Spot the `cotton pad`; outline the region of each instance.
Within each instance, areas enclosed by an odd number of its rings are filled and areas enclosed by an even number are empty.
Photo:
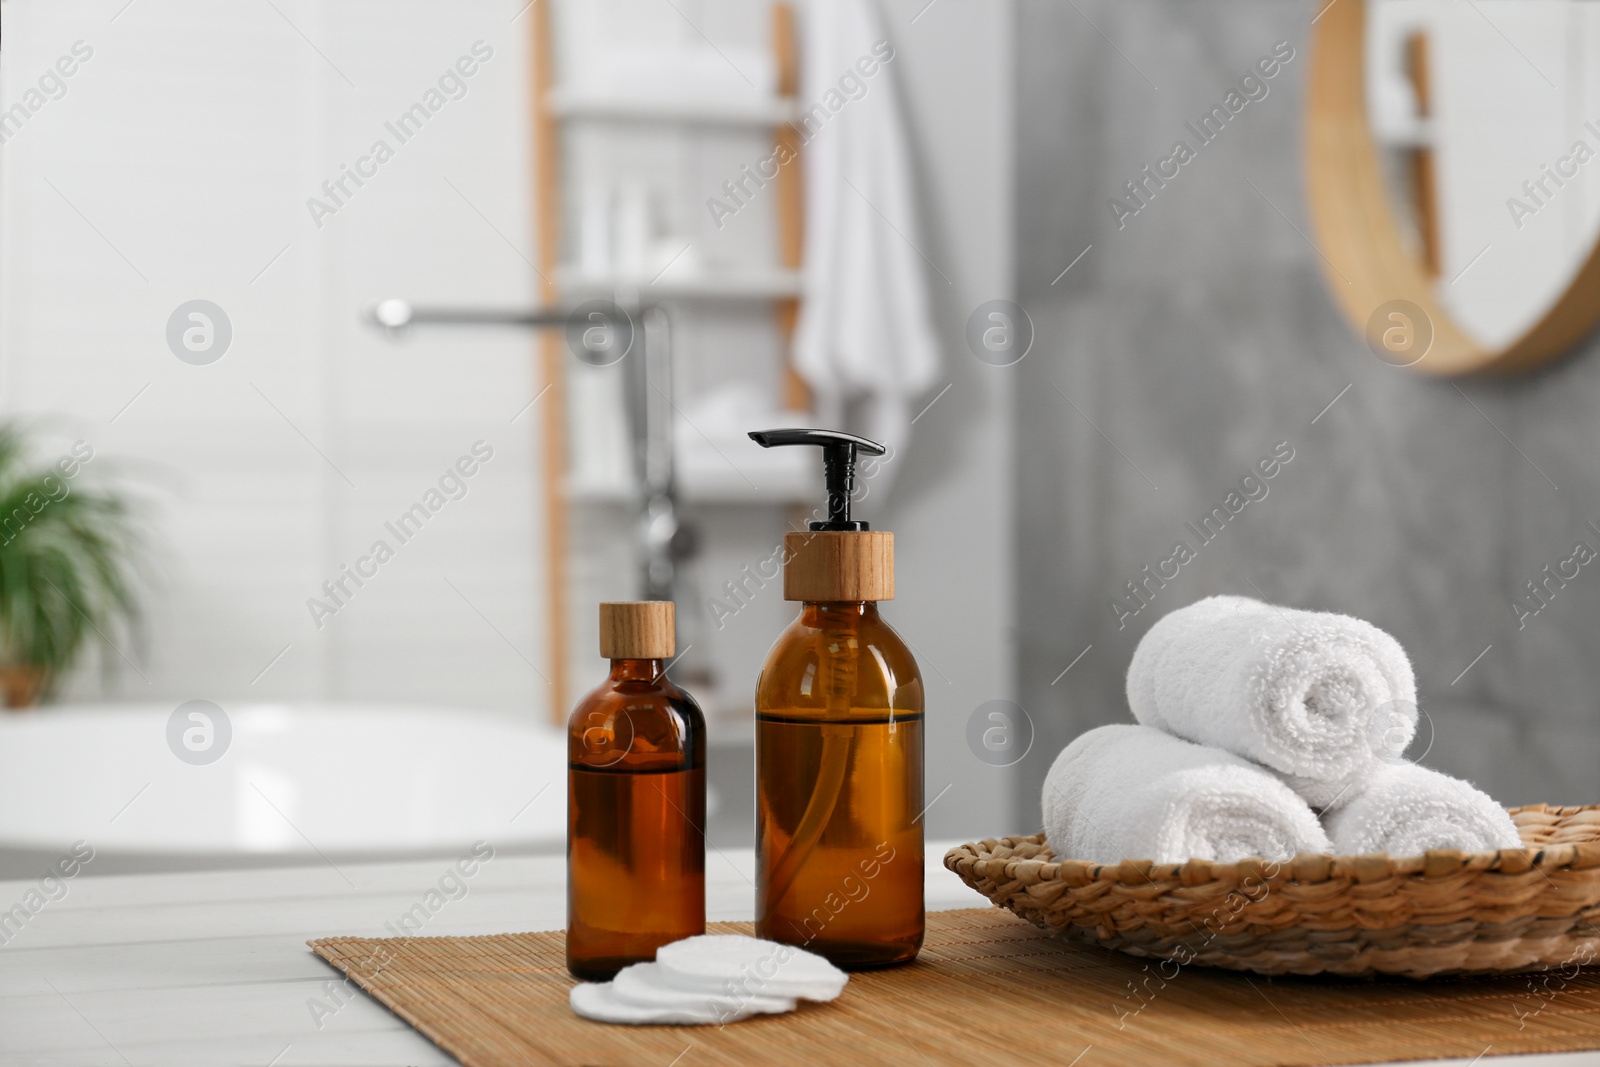
[[[697,935],[660,947],[655,958],[663,981],[677,988],[742,997],[750,995],[828,1001],[840,996],[849,976],[819,955],[795,947],[742,935]]]
[[[595,1021],[636,1025],[669,1024],[716,1024],[737,1021],[755,1013],[751,1010],[729,1013],[713,1010],[703,1000],[687,999],[676,1007],[643,1005],[623,1000],[610,982],[602,983],[580,983],[572,988],[569,995],[570,1007],[579,1015]]]
[[[689,991],[670,985],[656,963],[646,962],[628,966],[619,971],[611,983],[613,994],[622,1001],[646,1007],[671,1009],[685,1007],[708,1010],[722,1017],[759,1013],[779,1013],[793,1010],[796,1006],[795,999],[752,993],[748,995]]]

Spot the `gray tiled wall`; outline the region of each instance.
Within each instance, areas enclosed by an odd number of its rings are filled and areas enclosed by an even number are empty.
[[[1128,719],[1121,683],[1134,644],[1160,614],[1212,593],[1231,592],[1362,615],[1395,634],[1411,652],[1433,736],[1424,763],[1471,778],[1506,802],[1600,802],[1600,567],[1585,570],[1520,631],[1509,601],[1546,564],[1566,558],[1590,518],[1600,525],[1600,338],[1545,372],[1513,379],[1428,380],[1375,360],[1332,304],[1302,196],[1302,111],[1309,22],[1325,0],[1021,0],[1018,11],[1018,296],[1037,327],[1034,349],[1017,367],[1020,699],[1036,723],[1037,743],[1021,767],[1019,814],[1037,821],[1039,785],[1052,757],[1076,734],[1097,724]],[[1120,230],[1106,203],[1123,182],[1160,156],[1260,56],[1285,39],[1297,52],[1262,100],[1253,103]],[[1143,567],[1169,555],[1176,540],[1261,458],[1284,440],[1296,450],[1263,499],[1250,504],[1122,629],[1109,603]]]

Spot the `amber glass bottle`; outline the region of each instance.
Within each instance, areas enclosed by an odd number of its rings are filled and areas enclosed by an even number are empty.
[[[704,932],[705,727],[702,712],[690,697],[666,678],[662,666],[673,653],[673,604],[662,602],[601,604],[601,652],[612,660],[609,678],[580,701],[569,718],[567,965],[574,977],[605,981],[629,963],[653,960],[659,946]]]
[[[877,602],[894,598],[893,534],[851,518],[858,455],[883,456],[884,445],[839,431],[797,428],[753,432],[749,436],[762,446],[820,446],[828,495],[827,517],[784,537],[784,598],[802,603],[801,617],[782,634],[769,654],[757,685],[757,936],[807,948],[848,969],[890,966],[916,958],[924,935],[923,846],[923,686],[910,650],[878,614]]]
[[[870,601],[804,602],[800,618],[782,634],[769,655],[757,688],[757,936],[805,947],[848,969],[888,966],[915,958],[924,934],[923,857],[923,686],[911,654]]]

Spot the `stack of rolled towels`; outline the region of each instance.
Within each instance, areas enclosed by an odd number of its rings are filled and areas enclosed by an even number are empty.
[[[1505,809],[1471,784],[1402,759],[1417,730],[1416,682],[1408,657],[1395,638],[1365,621],[1339,614],[1282,608],[1244,597],[1218,595],[1170,613],[1152,626],[1135,651],[1127,676],[1127,698],[1137,725],[1109,725],[1084,733],[1060,754],[1047,777],[1042,795],[1047,839],[1056,856],[1111,864],[1129,858],[1179,863],[1195,858],[1226,862],[1247,857],[1280,860],[1302,853],[1415,855],[1431,849],[1489,850],[1520,847],[1520,836]]]

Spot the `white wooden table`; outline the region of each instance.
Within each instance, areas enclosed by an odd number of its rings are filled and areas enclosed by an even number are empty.
[[[0,926],[0,1021],[0,1065],[157,1065],[161,1067],[448,1064],[453,1061],[377,1003],[360,994],[339,999],[332,970],[304,946],[308,938],[340,934],[379,936],[419,904],[427,917],[418,934],[462,935],[559,928],[564,922],[564,865],[560,857],[498,857],[481,864],[471,877],[444,885],[457,899],[428,896],[450,869],[449,862],[97,877],[85,874],[68,881],[66,894],[46,904],[14,934]],[[749,849],[708,854],[707,917],[719,921],[751,918],[753,855]],[[933,910],[977,906],[982,901],[939,864],[948,844],[929,842],[927,875],[928,907]],[[1536,1057],[1482,1057],[1476,1066],[1600,1067],[1600,1052]],[[0,882],[0,910],[24,901],[34,882]]]

